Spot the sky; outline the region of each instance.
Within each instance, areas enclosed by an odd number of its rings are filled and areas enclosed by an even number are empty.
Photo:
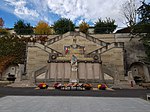
[[[46,22],[50,25],[53,25],[55,21],[56,21],[61,18],[66,18],[71,19],[76,26],[78,26],[83,20],[92,26],[98,19],[99,18],[103,19],[110,18],[115,20],[118,27],[125,27],[123,16],[121,10],[121,5],[127,1],[128,0],[0,0],[0,18],[2,17],[4,21],[5,22],[4,27],[8,28],[12,28],[14,25],[14,23],[21,19],[25,21],[26,23],[30,23],[32,26],[36,26],[39,21],[42,20]],[[135,0],[137,6],[140,6],[141,2],[140,1],[142,0]],[[146,2],[150,3],[150,0],[146,0]]]

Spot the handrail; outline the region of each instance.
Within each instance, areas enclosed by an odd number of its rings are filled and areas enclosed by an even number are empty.
[[[35,71],[34,72],[34,76],[35,78],[39,76],[41,74],[45,72],[46,72],[47,68],[47,66],[43,66],[42,68],[38,69]]]
[[[86,35],[80,32],[79,35],[82,37],[86,38],[86,39],[95,43],[102,46],[106,46],[106,45],[110,44],[110,43],[103,41],[90,35]]]
[[[101,54],[113,48],[124,48],[124,43],[122,42],[114,42],[110,44],[109,44],[106,46],[102,47],[90,52],[91,53],[86,54],[88,55],[91,55],[93,53],[97,53]]]
[[[68,32],[62,35],[57,35],[57,36],[53,38],[48,40],[47,43],[47,45],[50,45],[66,37],[71,36],[71,32]]]
[[[49,53],[56,53],[61,56],[63,56],[63,54],[62,53],[51,48],[38,42],[35,42],[37,43],[33,43],[32,45],[31,44],[29,45],[29,42],[28,45],[31,46],[33,46],[37,47]]]

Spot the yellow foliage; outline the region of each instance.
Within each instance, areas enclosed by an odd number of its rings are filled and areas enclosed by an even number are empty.
[[[89,25],[85,22],[83,21],[79,26],[79,31],[83,32],[84,33],[88,33]]]
[[[52,30],[49,25],[45,22],[44,21],[40,21],[37,25],[35,29],[35,34],[45,35],[46,34],[47,35],[52,34]]]

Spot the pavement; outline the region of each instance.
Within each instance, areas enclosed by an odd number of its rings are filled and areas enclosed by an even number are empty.
[[[150,101],[146,101],[146,96],[150,91],[150,90],[144,89],[120,89],[112,91],[102,90],[93,90],[85,91],[77,90],[79,91],[73,90],[72,91],[66,90],[58,90],[40,89],[36,90],[35,88],[20,88],[4,87],[0,87],[0,112],[78,112],[129,112],[150,112]]]
[[[0,112],[149,112],[150,108],[150,102],[147,101],[139,98],[124,98],[100,97],[85,97],[77,96],[79,97],[67,96],[23,96],[8,96],[0,98]]]

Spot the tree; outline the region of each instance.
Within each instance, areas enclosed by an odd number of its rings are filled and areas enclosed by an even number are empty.
[[[10,33],[4,28],[3,29],[4,23],[4,21],[1,17],[0,20],[0,35],[6,35]]]
[[[75,30],[75,26],[71,20],[70,19],[63,18],[59,19],[59,20],[55,22],[53,27],[56,34],[63,34],[69,31],[74,31]]]
[[[132,26],[136,24],[136,20],[137,14],[136,13],[137,7],[136,9],[137,6],[135,4],[135,0],[129,0],[125,2],[122,6],[122,11],[121,11],[125,19],[125,24],[126,22],[127,26]]]
[[[18,37],[13,35],[5,35],[1,37],[0,40],[0,58],[5,57],[12,57],[14,59],[13,62],[14,63],[18,63],[16,64],[20,63],[24,63],[25,57],[26,44],[24,42],[20,41]]]
[[[0,35],[6,35],[10,33],[6,30],[7,29],[2,28],[0,28]]]
[[[1,17],[0,19],[0,27],[1,29],[4,25],[4,21]]]
[[[98,20],[95,24],[94,29],[94,33],[101,34],[107,34],[111,33],[116,29],[117,25],[115,25],[115,20],[111,20],[110,18],[106,18],[106,20],[104,20],[98,19]]]
[[[141,39],[145,48],[145,52],[147,55],[147,59],[145,60],[150,61],[150,3],[146,4],[145,2],[142,2],[142,5],[138,8],[137,12],[139,17],[139,21],[133,28],[133,32],[137,34],[141,34],[139,35],[142,36],[142,39]]]
[[[52,31],[50,27],[46,22],[42,21],[38,22],[38,23],[35,29],[35,34],[40,34],[41,35],[46,34],[47,35],[52,34]]]
[[[85,22],[83,21],[79,26],[79,31],[83,32],[84,33],[88,33],[89,25]]]
[[[23,22],[25,21],[20,20],[18,21],[16,21],[18,22],[14,24],[14,29],[17,34],[22,35],[26,35],[34,33],[33,32],[33,27],[29,24],[31,23],[27,23],[27,24]]]

